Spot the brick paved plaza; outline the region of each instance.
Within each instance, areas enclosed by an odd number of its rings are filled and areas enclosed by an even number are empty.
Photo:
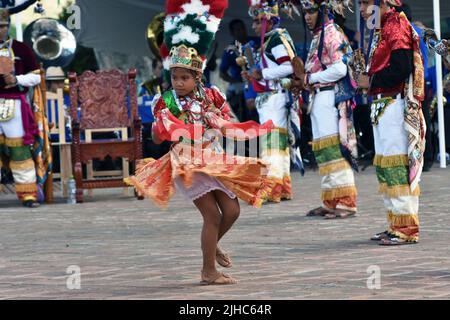
[[[229,272],[241,282],[233,286],[200,286],[201,253],[199,240],[201,219],[194,206],[176,195],[167,211],[161,211],[148,201],[138,201],[130,197],[125,197],[120,189],[94,190],[94,196],[81,205],[67,205],[58,193],[57,203],[34,209],[22,208],[12,195],[0,195],[0,299],[279,299],[450,299],[450,169],[435,168],[423,175],[421,209],[421,241],[418,245],[395,247],[382,247],[368,240],[373,233],[385,230],[385,214],[377,188],[374,168],[370,167],[356,176],[359,189],[359,216],[353,219],[328,221],[317,218],[306,218],[303,213],[319,204],[319,173],[310,171],[302,179],[297,173],[293,176],[295,196],[293,201],[266,205],[259,211],[243,204],[241,216],[231,233],[225,237],[222,247],[231,252],[235,265]],[[68,290],[68,266],[79,266],[81,273],[81,289]],[[368,289],[367,282],[371,268],[379,267],[381,274],[381,289]]]

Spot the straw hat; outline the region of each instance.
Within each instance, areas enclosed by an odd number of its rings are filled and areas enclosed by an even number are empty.
[[[46,80],[62,80],[66,79],[65,74],[61,67],[52,67],[54,66],[50,67],[46,70]]]

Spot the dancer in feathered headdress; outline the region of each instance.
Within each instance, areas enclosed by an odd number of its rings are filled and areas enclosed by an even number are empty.
[[[253,28],[256,34],[261,36],[261,45],[260,52],[255,55],[255,65],[247,72],[243,72],[243,76],[251,83],[258,95],[256,99],[256,107],[261,121],[272,120],[276,128],[267,138],[267,143],[263,142],[261,156],[264,161],[270,162],[271,167],[268,175],[277,186],[272,193],[265,196],[267,201],[278,202],[292,198],[290,167],[290,155],[294,156],[292,161],[301,168],[301,160],[297,147],[294,132],[299,133],[299,117],[297,112],[291,112],[291,104],[288,93],[282,86],[282,79],[287,78],[293,73],[293,67],[291,61],[296,55],[294,44],[287,30],[280,28],[280,9],[277,0],[249,0],[249,14],[253,20]],[[296,118],[297,125],[291,126],[291,115]]]
[[[299,4],[307,27],[313,34],[313,38],[307,59],[305,63],[305,74],[302,85],[310,91],[310,100],[309,105],[313,134],[313,150],[319,166],[319,172],[322,177],[322,206],[308,212],[307,216],[323,216],[328,219],[343,218],[355,215],[357,211],[356,198],[357,193],[352,168],[357,169],[356,160],[357,154],[355,133],[352,120],[353,99],[354,91],[348,76],[346,60],[351,51],[350,45],[342,30],[335,24],[332,18],[332,12],[344,15],[344,9],[350,5],[350,1],[328,0],[300,0]]]
[[[366,0],[361,2],[360,11],[364,22],[369,28],[371,40],[366,51],[367,75],[359,76],[358,87],[368,89],[373,101],[371,106],[376,155],[374,161],[377,171],[377,175],[387,212],[389,229],[373,236],[371,240],[377,240],[383,245],[393,245],[417,243],[419,239],[419,220],[418,215],[420,190],[418,185],[422,171],[425,140],[425,123],[421,107],[424,96],[424,71],[420,48],[420,40],[404,13],[399,13],[393,8],[402,5],[400,0]],[[370,26],[372,11],[368,9],[374,5],[379,7],[378,25]]]
[[[150,198],[159,206],[166,206],[176,187],[188,200],[193,202],[202,214],[204,221],[202,234],[203,266],[201,277],[204,284],[234,284],[236,280],[216,270],[216,261],[223,267],[232,267],[230,256],[218,247],[218,242],[231,227],[239,215],[238,197],[256,207],[262,206],[262,195],[273,187],[263,172],[267,170],[266,165],[257,159],[227,155],[221,147],[222,137],[217,131],[232,139],[241,139],[254,138],[271,130],[272,124],[268,122],[262,126],[255,122],[237,123],[230,122],[230,109],[221,92],[216,88],[205,88],[200,81],[206,58],[205,56],[214,38],[227,5],[227,0],[171,0],[166,2],[165,37],[165,46],[162,51],[166,53],[165,64],[170,70],[172,89],[155,98],[153,108],[155,119],[152,131],[153,140],[158,144],[164,140],[173,142],[170,152],[160,159],[143,163],[134,176],[126,180],[136,188],[139,194]]]

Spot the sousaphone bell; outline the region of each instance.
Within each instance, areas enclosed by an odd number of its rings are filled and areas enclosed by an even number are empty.
[[[40,18],[31,23],[24,31],[24,42],[30,46],[36,54],[39,61],[43,63],[44,69],[53,66],[66,67],[74,58],[77,46],[76,40],[74,34],[56,19],[46,18]]]
[[[164,36],[164,24],[165,14],[164,12],[154,16],[147,29],[147,38],[149,47],[151,51],[156,59],[161,59],[160,54],[160,46],[162,45]]]

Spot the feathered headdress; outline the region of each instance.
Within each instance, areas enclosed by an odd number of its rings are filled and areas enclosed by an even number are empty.
[[[279,16],[279,12],[278,1],[276,0],[248,0],[249,8],[249,14],[252,18],[256,19],[257,18],[264,18],[268,19],[273,18],[278,18]]]
[[[161,55],[165,69],[180,67],[202,72],[206,64],[206,56],[211,45],[225,11],[228,5],[228,0],[166,0],[166,17],[164,23],[164,43],[161,49]]]
[[[324,0],[300,0],[300,4],[303,10],[317,10],[319,9],[321,5],[325,4],[328,1]]]
[[[333,12],[343,16],[345,16],[345,9],[349,9],[351,11],[352,4],[352,0],[300,0],[300,4],[303,10],[319,10],[321,6],[322,7],[326,7],[327,8]]]

